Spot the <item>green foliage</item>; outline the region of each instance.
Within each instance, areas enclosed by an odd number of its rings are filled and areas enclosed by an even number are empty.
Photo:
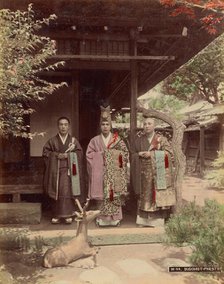
[[[123,113],[117,112],[115,118],[115,122],[118,123],[130,123],[130,113]]]
[[[200,223],[199,225],[198,220],[200,213],[200,208],[194,203],[196,202],[192,202],[182,208],[180,212],[172,217],[168,222],[166,225],[166,232],[168,237],[167,241],[169,242],[167,243],[173,243],[178,246],[180,246],[184,243],[188,243],[189,242],[199,234],[200,230]]]
[[[34,250],[37,254],[41,254],[43,251],[44,244],[44,240],[42,236],[36,236],[34,240]]]
[[[223,47],[224,43],[224,33],[215,40],[199,53],[192,59],[175,72],[164,81],[163,89],[165,93],[174,95],[181,99],[191,102],[200,99],[204,99],[212,103],[219,103],[224,101],[224,90],[223,86],[224,78],[224,51]]]
[[[17,229],[11,230],[13,229],[2,228],[0,231],[0,248],[2,248],[8,250],[19,250],[28,251],[30,248],[30,240],[28,236],[27,237],[28,231],[25,229]]]
[[[178,119],[182,118],[181,117],[177,112],[185,106],[186,106],[186,102],[172,95],[164,95],[158,98],[153,98],[149,99],[148,104],[150,107],[156,110],[161,111],[166,113],[170,113]]]
[[[182,100],[188,101],[195,95],[197,95],[197,89],[194,83],[190,82],[189,82],[188,78],[183,75],[185,74],[182,74],[181,70],[179,70],[167,78],[164,82],[164,86],[165,92],[169,94],[177,97]]]
[[[32,102],[43,100],[47,94],[51,94],[57,89],[64,85],[65,83],[54,84],[47,81],[39,76],[40,72],[44,71],[55,70],[58,66],[63,64],[63,62],[57,62],[50,65],[46,58],[56,53],[56,47],[55,42],[48,37],[40,35],[40,30],[44,25],[48,25],[50,21],[55,19],[56,15],[52,15],[48,18],[40,20],[35,20],[35,15],[31,3],[26,11],[23,12],[18,10],[14,12],[6,9],[0,10],[0,114],[0,131],[1,135],[6,136],[10,134],[17,136],[30,137],[29,130],[29,126],[25,122],[25,116],[35,112],[31,105]]]
[[[218,158],[215,160],[214,160],[212,164],[213,168],[212,170],[208,171],[206,175],[205,174],[205,178],[209,180],[210,185],[219,188],[224,188],[224,151],[220,151],[219,153],[218,151]]]
[[[173,244],[180,246],[187,242],[193,249],[190,259],[193,264],[201,266],[204,265],[218,265],[223,271],[224,267],[224,210],[223,205],[218,204],[216,200],[206,200],[203,207],[198,206],[194,201],[182,207],[177,214],[173,215],[167,223],[165,228],[167,236],[166,242],[169,244]]]

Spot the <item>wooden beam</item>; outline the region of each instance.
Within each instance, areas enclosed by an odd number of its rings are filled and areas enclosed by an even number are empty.
[[[200,126],[200,174],[203,178],[205,166],[205,128],[204,126]]]
[[[78,73],[76,72],[74,72],[72,76],[72,136],[75,136],[78,140],[79,138],[79,88]]]
[[[135,137],[137,125],[137,107],[138,87],[138,64],[136,60],[132,60],[131,63],[131,106],[130,119],[130,123],[131,145],[133,145]],[[137,41],[133,40],[131,42],[131,47],[130,51],[132,55],[133,54],[134,58],[137,52],[137,47],[136,42]]]
[[[102,27],[106,25],[106,26],[113,27],[124,27],[135,28],[139,25],[139,21],[136,17],[122,16],[123,17],[115,16],[90,16],[86,17],[82,16],[72,16],[70,15],[71,24],[74,25],[89,28],[90,26],[93,27]],[[69,25],[67,21],[66,17],[60,17],[59,22],[59,24],[65,24],[65,27]]]
[[[59,54],[49,57],[52,59],[64,60],[69,59],[84,59],[99,60],[97,59],[104,60],[162,60],[160,61],[167,60],[175,60],[175,56],[142,56],[132,55],[134,56],[126,55],[103,55],[75,55]]]
[[[116,87],[110,95],[109,94],[108,101],[110,101],[119,93],[120,89],[124,87],[126,83],[130,80],[130,73],[128,73]]]
[[[130,63],[129,61],[123,62],[119,61],[97,61],[77,60],[73,59],[71,60],[66,60],[65,65],[58,68],[58,70],[62,70],[65,72],[67,72],[63,70],[67,70],[68,73],[73,70],[130,70]],[[51,71],[47,72],[44,72],[49,74],[52,73],[56,73],[60,71],[50,72]],[[53,62],[53,60],[49,60],[49,62]]]
[[[6,184],[0,184],[0,195],[3,195],[8,194],[12,195],[12,199],[13,203],[17,203],[21,202],[21,194],[42,194],[43,192],[43,190],[42,185],[32,184],[10,184],[4,185]]]
[[[110,61],[112,62],[104,61],[106,62],[100,61],[85,61],[75,60],[74,63],[72,59],[72,62],[66,63],[65,66],[66,69],[69,68],[77,70],[130,70],[130,62],[118,62]]]
[[[47,30],[48,31],[41,31],[40,34],[44,36],[48,36],[53,39],[57,41],[58,40],[79,40],[92,40],[111,41],[128,41],[129,37],[128,33],[119,33],[103,32],[105,33],[88,32],[74,31],[66,29],[67,30],[60,30],[56,32]]]
[[[44,76],[59,77],[72,77],[72,73],[68,71],[41,71],[43,72],[39,72],[38,75],[40,76]]]
[[[153,69],[155,70],[150,74],[145,74],[147,75],[143,78],[141,78],[141,83],[143,84],[151,81],[152,78],[162,69],[163,69],[164,66],[170,62],[168,61],[166,61],[161,63],[157,61],[156,64],[160,65],[159,66]],[[166,54],[168,54],[168,53],[173,51],[174,47],[178,46],[177,45],[180,41],[180,39],[177,39],[169,48],[166,52]],[[165,55],[167,56],[169,55]]]
[[[90,33],[78,31],[74,31],[67,29],[65,30],[60,30],[56,32],[54,31],[50,31],[48,30],[43,32],[42,30],[40,33],[41,35],[48,36],[53,39],[57,41],[58,40],[68,39],[71,40],[90,40],[111,41],[129,41],[130,37],[128,33],[114,33],[109,31],[109,32],[100,33],[92,32]],[[154,38],[176,38],[183,37],[181,33],[170,33],[164,34],[166,33],[162,34],[138,34],[136,38],[137,42],[146,42]]]

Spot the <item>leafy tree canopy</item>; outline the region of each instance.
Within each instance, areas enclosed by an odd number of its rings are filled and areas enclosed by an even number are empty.
[[[171,94],[176,96],[187,101],[192,102],[196,101],[200,99],[204,99],[211,103],[216,104],[224,101],[224,48],[223,50],[224,42],[224,34],[222,34],[198,54],[187,63],[171,75],[165,80],[164,79],[163,89],[167,94]]]
[[[160,3],[165,6],[171,9],[170,15],[174,17],[175,17],[182,14],[185,15],[192,20],[192,23],[198,16],[195,14],[197,13],[195,8],[201,8],[202,10],[201,16],[200,16],[199,20],[202,24],[202,28],[206,30],[207,32],[211,34],[215,34],[217,33],[217,29],[222,28],[223,28],[224,15],[223,10],[224,12],[224,4],[223,0],[160,0]]]
[[[61,62],[50,64],[46,61],[48,57],[56,53],[56,47],[55,42],[48,37],[42,36],[38,33],[44,25],[48,25],[50,21],[54,20],[56,16],[52,15],[48,18],[40,20],[36,20],[31,3],[27,10],[23,12],[18,10],[14,12],[6,9],[0,10],[0,131],[1,135],[6,137],[10,134],[15,136],[32,137],[32,134],[29,133],[29,126],[25,122],[25,117],[35,111],[31,106],[32,102],[44,100],[47,95],[51,94],[57,89],[66,84],[62,82],[58,84],[51,83],[41,78],[38,74],[43,71],[55,70],[58,66],[64,64]]]
[[[178,112],[179,112],[179,110],[186,106],[186,102],[172,95],[164,95],[159,98],[153,98],[149,99],[148,104],[148,106],[152,107],[153,109],[167,113],[172,113],[176,118],[177,119],[181,119],[181,117]]]

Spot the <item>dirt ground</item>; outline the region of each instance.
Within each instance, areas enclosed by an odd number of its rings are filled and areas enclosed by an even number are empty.
[[[160,243],[151,243],[145,244],[129,244],[100,246],[99,253],[97,257],[97,267],[90,269],[79,268],[84,265],[88,267],[93,265],[92,259],[88,259],[77,261],[66,267],[47,269],[42,268],[42,260],[43,252],[27,252],[2,250],[0,253],[0,284],[78,284],[82,283],[97,284],[144,284],[157,283],[173,284],[177,283],[190,284],[207,284],[224,283],[224,279],[222,273],[216,273],[181,272],[168,272],[169,266],[189,266],[189,256],[191,252],[191,248],[187,247],[166,247]],[[207,182],[201,179],[193,177],[185,177],[183,184],[183,199],[187,201],[191,201],[195,200],[197,204],[203,205],[205,198],[215,199],[224,205],[224,191],[209,188]],[[102,229],[96,228],[94,223],[90,229],[90,235],[100,237],[110,232],[115,240],[116,235],[120,235],[125,239],[128,234],[134,234],[139,237],[144,234],[152,235],[156,232],[164,232],[163,228],[158,229],[148,228],[137,228],[135,224],[135,217],[132,213],[127,219],[119,228],[111,229]],[[74,234],[74,226],[61,225],[53,226],[45,219],[42,224],[29,227],[33,233],[39,234],[43,231],[51,237],[55,236],[56,232]]]
[[[221,204],[224,204],[224,190],[214,188],[209,186],[208,181],[206,180],[195,177],[186,176],[184,179],[183,184],[182,196],[184,200],[189,201],[193,201],[195,200],[197,204],[202,205],[204,204],[204,200],[207,199],[214,199]]]

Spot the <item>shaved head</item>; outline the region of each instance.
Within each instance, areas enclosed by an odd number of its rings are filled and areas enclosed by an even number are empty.
[[[145,119],[144,117],[143,124],[144,131],[146,134],[150,134],[154,131],[155,125],[155,120],[153,118],[147,117]]]

